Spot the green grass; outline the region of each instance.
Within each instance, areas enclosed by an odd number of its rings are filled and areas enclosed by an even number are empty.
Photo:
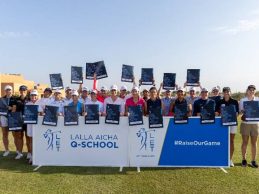
[[[234,161],[236,167],[227,169],[228,174],[223,173],[220,169],[188,168],[142,168],[141,173],[137,173],[135,168],[124,168],[124,172],[120,173],[118,168],[72,167],[41,167],[37,172],[33,172],[34,167],[27,164],[25,159],[18,161],[14,161],[15,154],[14,152],[6,158],[0,157],[0,193],[77,193],[164,193],[259,193],[259,170],[250,167],[244,168],[240,166],[241,156],[240,146],[241,144],[241,137],[239,133],[236,135]],[[250,147],[248,147],[248,159],[250,162]],[[10,149],[14,151],[13,142]],[[2,151],[3,147],[1,142],[0,149]],[[12,140],[10,133],[10,140]]]

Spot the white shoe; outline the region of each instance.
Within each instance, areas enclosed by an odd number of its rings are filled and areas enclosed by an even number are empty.
[[[17,160],[21,159],[23,156],[23,154],[22,153],[18,153],[16,157],[14,158]]]
[[[27,155],[26,159],[28,160],[32,157],[31,153],[27,153]]]
[[[3,158],[4,157],[8,156],[10,152],[9,151],[8,149],[7,152],[6,150],[3,154]]]
[[[230,167],[234,167],[235,166],[232,160],[230,162]]]

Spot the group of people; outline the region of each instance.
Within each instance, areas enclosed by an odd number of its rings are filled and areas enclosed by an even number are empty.
[[[186,82],[183,88],[176,86],[176,95],[172,97],[172,93],[169,89],[162,92],[163,84],[161,83],[159,88],[152,86],[149,90],[144,89],[140,93],[140,87],[134,83],[132,88],[129,92],[126,86],[121,86],[119,90],[117,85],[112,85],[109,90],[105,85],[97,91],[97,83],[95,79],[92,91],[85,87],[79,86],[79,89],[75,90],[69,87],[65,87],[65,95],[63,98],[62,93],[59,89],[55,90],[47,87],[44,91],[43,95],[40,99],[37,90],[28,91],[27,87],[23,85],[19,88],[20,94],[17,98],[13,96],[13,88],[8,85],[4,88],[5,93],[3,98],[7,98],[8,108],[9,112],[23,112],[25,104],[36,105],[39,107],[38,111],[40,115],[44,114],[45,105],[58,107],[58,115],[62,116],[64,113],[64,106],[76,106],[78,114],[82,116],[86,115],[85,105],[90,104],[97,104],[99,107],[99,114],[106,117],[106,108],[107,104],[113,104],[120,105],[120,116],[128,116],[129,106],[141,106],[142,110],[143,116],[148,116],[152,108],[160,109],[163,116],[175,116],[175,105],[180,104],[187,106],[188,116],[200,116],[203,106],[210,102],[214,104],[215,116],[221,116],[221,107],[225,106],[234,105],[237,117],[240,113],[242,121],[240,128],[240,132],[242,136],[242,166],[246,167],[248,165],[246,157],[247,146],[249,142],[249,137],[251,140],[251,167],[259,168],[256,161],[257,145],[257,140],[259,129],[259,122],[247,122],[242,115],[244,112],[244,107],[243,105],[245,101],[259,101],[259,98],[255,96],[256,87],[252,85],[247,86],[246,97],[239,102],[231,97],[231,91],[229,87],[224,87],[221,92],[218,86],[213,88],[210,96],[208,89],[198,86],[201,93],[196,92],[196,87],[192,87],[187,91]],[[17,155],[15,159],[21,159],[23,156],[24,134],[25,135],[27,150],[28,150],[27,157],[31,165],[32,161],[32,124],[23,124],[23,130],[12,132],[14,139]],[[7,116],[0,116],[0,125],[2,128],[4,150],[3,157],[9,156],[9,141],[8,134],[9,134]],[[234,139],[237,132],[237,126],[230,126],[230,152],[231,166],[233,167],[232,157],[234,152]]]

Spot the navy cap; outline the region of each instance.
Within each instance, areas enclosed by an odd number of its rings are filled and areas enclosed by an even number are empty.
[[[23,85],[19,87],[19,91],[26,91],[27,90],[27,86]]]
[[[52,93],[52,89],[50,88],[45,88],[44,92],[48,92]]]

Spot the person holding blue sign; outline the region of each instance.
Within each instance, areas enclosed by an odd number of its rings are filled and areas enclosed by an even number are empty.
[[[29,149],[28,142],[27,129],[27,125],[25,124],[23,124],[22,129],[22,131],[14,131],[12,132],[14,139],[15,144],[17,151],[16,150],[17,154],[18,155],[14,158],[17,159],[17,160],[22,158],[23,156],[22,152],[23,148],[23,144],[24,144],[23,140],[24,134],[24,130],[26,133],[26,144],[28,149]],[[21,112],[23,116],[24,112],[24,108],[25,104],[29,101],[29,99],[27,95],[27,86],[23,85],[19,87],[19,90],[20,96],[16,98],[15,111],[17,112]]]
[[[54,100],[53,100],[47,105],[55,106],[59,108],[58,110],[58,114],[59,116],[64,115],[64,109],[65,103],[63,99],[62,101],[62,95],[60,90],[58,89],[57,88],[54,92]]]
[[[96,89],[98,93],[97,96],[97,100],[103,103],[104,103],[104,101],[108,96],[108,90],[106,86],[102,86],[99,92],[97,89],[97,82],[98,84],[96,73],[94,73],[93,88],[95,91]]]
[[[76,106],[77,108],[77,113],[82,116],[83,116],[85,111],[84,110],[84,105],[80,102],[79,101],[79,94],[75,89],[71,94],[73,102],[72,100],[72,102],[67,105],[70,106]]]
[[[9,141],[8,137],[9,133],[8,126],[8,122],[7,115],[5,116],[1,115],[3,116],[0,116],[0,122],[2,130],[2,138],[4,146],[5,151],[4,151],[3,155],[4,157],[8,156],[10,152],[9,151]],[[5,95],[2,97],[7,100],[8,110],[9,113],[13,111],[14,113],[14,106],[16,103],[15,97],[13,95],[13,90],[12,86],[8,85],[6,85],[4,89]]]
[[[38,102],[40,107],[39,107],[42,113],[43,111],[44,113],[45,106],[49,104],[52,100],[51,96],[52,94],[52,89],[50,88],[45,88],[43,95],[43,96],[40,100],[39,98],[39,102]]]
[[[238,101],[232,98],[231,95],[231,89],[228,87],[224,87],[222,91],[223,91],[223,98],[219,100],[219,101],[216,105],[216,111],[220,116],[221,114],[221,107],[229,106],[233,105],[235,108],[236,112],[236,116],[238,116],[239,112],[239,106]],[[234,141],[235,135],[237,131],[237,126],[229,126],[230,128],[230,166],[233,167],[234,167],[234,164],[232,160],[233,155],[234,151]]]
[[[143,115],[145,115],[147,107],[146,103],[144,99],[140,97],[139,92],[139,88],[136,86],[134,86],[131,91],[132,97],[127,99],[126,101],[125,108],[125,115],[128,116],[129,108],[129,106],[141,106]]]
[[[120,116],[124,116],[125,112],[125,103],[122,99],[117,96],[117,93],[118,89],[117,85],[112,85],[110,89],[111,93],[111,96],[106,98],[105,97],[104,104],[104,109],[103,116],[106,116],[106,108],[107,104],[113,104],[120,105]]]
[[[220,87],[218,86],[214,87],[212,89],[211,95],[212,94],[209,98],[215,101],[216,104],[218,104],[218,103],[222,98],[220,94]]]
[[[98,94],[97,90],[91,90],[90,95],[91,95],[91,99],[84,104],[86,105],[91,104],[89,105],[93,104],[97,104],[99,108],[99,110],[100,116],[101,114],[104,110],[103,105],[103,103],[97,100],[97,92]]]
[[[29,139],[28,144],[28,148],[27,159],[29,160],[29,164],[32,164],[32,135],[33,137],[32,131],[33,125],[31,124],[27,124],[27,131],[28,141]],[[32,90],[30,93],[30,101],[25,104],[27,105],[39,105],[38,97],[38,93],[37,90]],[[38,111],[40,114],[40,105],[39,107]]]
[[[187,117],[188,116],[191,116],[192,114],[192,108],[191,104],[188,104],[188,103],[184,96],[184,91],[180,86],[177,90],[177,96],[175,100],[173,100],[175,101],[171,103],[170,107],[170,111],[172,114],[173,116],[175,113],[175,107],[177,104],[186,105],[188,113]]]
[[[150,97],[147,101],[147,114],[149,114],[151,109],[157,108],[161,109],[161,114],[162,114],[164,110],[164,106],[162,102],[162,101],[158,95],[158,92],[155,86],[151,87],[149,91],[150,95]]]
[[[240,100],[239,109],[242,114],[242,118],[241,116],[242,121],[240,127],[240,132],[242,136],[242,144],[241,148],[242,152],[242,166],[245,167],[249,164],[247,164],[246,153],[247,147],[250,137],[251,145],[251,158],[252,156],[251,166],[258,169],[258,165],[256,161],[257,147],[257,141],[259,130],[259,122],[257,121],[246,121],[245,114],[244,103],[248,101],[259,101],[259,98],[255,96],[256,88],[254,85],[249,85],[247,88],[246,93],[246,97],[245,97]]]
[[[194,100],[193,112],[193,116],[200,116],[201,114],[202,109],[205,105],[209,103],[209,101],[213,101],[215,105],[215,106],[214,110],[216,107],[216,105],[214,100],[208,98],[208,90],[206,88],[202,88],[201,92],[201,96],[200,99],[199,99],[195,101]],[[217,116],[217,113],[216,114]]]

